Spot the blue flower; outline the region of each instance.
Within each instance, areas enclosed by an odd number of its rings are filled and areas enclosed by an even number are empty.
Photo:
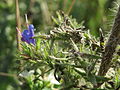
[[[29,44],[34,44],[35,46],[35,39],[31,38],[34,36],[34,27],[31,23],[28,27],[28,30],[24,30],[22,33],[22,37],[21,40],[28,43]]]

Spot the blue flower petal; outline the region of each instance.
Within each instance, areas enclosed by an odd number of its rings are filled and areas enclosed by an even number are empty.
[[[35,39],[31,38],[34,36],[34,27],[31,23],[31,25],[29,25],[28,30],[24,30],[22,33],[22,37],[21,40],[28,43],[29,45],[31,43],[35,45]]]
[[[28,28],[32,30],[34,30],[34,28],[33,24],[30,24]]]

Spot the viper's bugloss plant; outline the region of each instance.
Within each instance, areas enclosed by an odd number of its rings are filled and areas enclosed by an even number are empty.
[[[98,83],[106,83],[98,89],[106,88],[104,89],[113,88],[117,88],[110,85],[109,87],[109,82],[114,79],[114,77],[113,79],[114,73],[111,77],[99,76],[97,75],[100,64],[104,50],[105,44],[105,38],[102,33],[102,30],[100,29],[101,36],[98,38],[96,38],[90,34],[88,30],[84,27],[83,23],[78,24],[75,19],[66,15],[62,12],[57,12],[57,18],[52,17],[52,18],[55,23],[55,27],[51,30],[50,30],[49,34],[43,34],[40,32],[34,36],[34,34],[33,33],[28,33],[28,30],[32,30],[33,32],[33,26],[29,26],[27,31],[23,31],[23,33],[22,37],[24,36],[25,40],[22,41],[24,41],[28,43],[28,44],[24,43],[22,43],[22,48],[23,48],[22,52],[19,53],[18,58],[18,59],[23,61],[23,70],[19,73],[20,77],[25,79],[26,80],[30,83],[32,83],[30,88],[33,89],[37,88],[43,90],[41,89],[49,88],[53,89],[55,88],[64,90],[77,89],[84,89],[82,90],[91,89],[95,89],[95,85],[96,87]],[[29,37],[33,37],[34,41],[31,41]],[[29,43],[36,44],[35,46],[29,44]],[[28,74],[32,71],[35,71],[31,74]],[[41,84],[39,83],[46,83],[46,85],[44,84],[39,85]],[[26,75],[23,73],[27,72],[27,74]],[[54,84],[52,81],[54,81],[55,80]]]

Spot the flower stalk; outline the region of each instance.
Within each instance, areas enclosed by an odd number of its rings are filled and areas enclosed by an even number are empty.
[[[17,47],[20,52],[22,50],[21,46],[20,42],[21,44],[21,37],[18,31],[19,30],[21,33],[21,26],[20,15],[19,4],[18,0],[15,0],[16,10],[16,26],[18,29],[16,29],[17,34],[16,32],[17,43]]]
[[[115,52],[117,46],[120,41],[120,5],[118,11],[118,12],[115,19],[111,32],[111,33],[105,47],[104,53],[103,54],[101,63],[100,68],[98,74],[100,76],[105,76],[111,65],[112,60],[114,52]],[[98,87],[102,85],[103,84],[101,83],[96,86]]]

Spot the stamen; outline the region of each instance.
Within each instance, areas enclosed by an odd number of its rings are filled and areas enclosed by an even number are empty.
[[[27,27],[29,26],[27,15],[28,14],[25,14],[25,18]]]

